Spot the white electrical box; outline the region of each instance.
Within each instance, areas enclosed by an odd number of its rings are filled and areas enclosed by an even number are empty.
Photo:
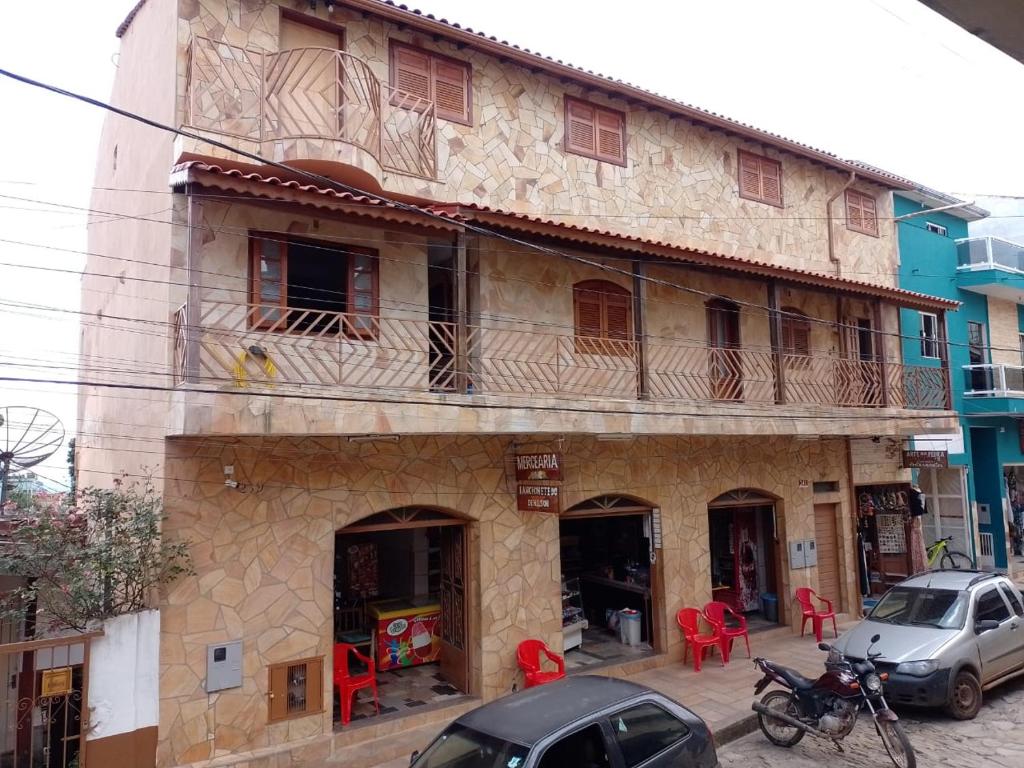
[[[242,683],[242,644],[240,640],[226,643],[208,645],[207,662],[207,672],[205,690],[209,693],[230,688],[240,687]]]
[[[794,540],[789,542],[790,566],[791,569],[797,569],[806,567],[806,563],[805,540]]]
[[[817,558],[816,543],[815,539],[808,539],[804,541],[805,547],[804,546],[805,557],[805,567],[815,567],[817,564]]]

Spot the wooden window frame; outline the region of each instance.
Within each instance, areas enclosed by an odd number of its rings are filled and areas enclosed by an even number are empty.
[[[573,96],[566,95],[563,100],[565,105],[563,110],[564,128],[563,148],[566,153],[585,157],[623,167],[627,166],[628,148],[628,132],[625,112]],[[591,152],[572,145],[570,138],[570,106],[574,103],[583,105],[595,111],[595,150]],[[619,121],[621,127],[620,134],[622,152],[621,157],[615,158],[601,153],[598,149],[598,137],[596,131],[597,120],[600,113],[613,117]]]
[[[343,251],[349,256],[358,255],[370,257],[373,263],[371,308],[368,312],[354,313],[352,304],[354,273],[350,257],[346,261],[346,301],[345,316],[368,315],[373,319],[373,328],[361,330],[353,327],[347,322],[335,335],[350,339],[375,339],[377,335],[376,329],[380,315],[380,291],[379,287],[380,267],[379,252],[375,249],[327,241],[288,236],[260,231],[249,231],[249,293],[248,298],[250,306],[262,305],[259,260],[262,254],[258,243],[263,240],[273,240],[281,247],[281,284],[280,309],[284,313],[303,309],[288,306],[288,245],[292,243],[303,244]],[[249,328],[259,330],[269,330],[275,322],[257,317],[249,316]],[[283,327],[273,332],[287,334],[287,321]]]
[[[338,51],[345,51],[345,27],[289,8],[279,7],[280,13],[279,20],[286,20],[292,23],[318,29],[338,36]],[[279,32],[278,45],[280,51],[280,34]]]
[[[779,341],[783,354],[802,357],[810,357],[812,353],[811,319],[805,312],[793,307],[783,307],[781,311],[781,337]],[[800,351],[795,343],[794,332],[805,334],[806,346],[806,351]],[[787,335],[790,336],[790,342],[787,346]]]
[[[397,79],[398,69],[396,62],[396,56],[399,49],[405,49],[427,57],[431,62],[431,70],[428,80],[429,96],[428,101],[434,104],[436,118],[471,127],[473,126],[473,72],[471,63],[395,39],[389,39],[389,86],[398,91]],[[435,76],[433,64],[435,60],[460,68],[465,72],[466,112],[463,116],[455,116],[454,113],[444,112],[438,107],[435,96]],[[390,100],[393,105],[402,107],[402,98],[395,93]]]
[[[324,682],[324,666],[325,656],[316,656],[272,664],[268,665],[267,712],[267,720],[268,724],[276,723],[324,713],[325,709]],[[275,672],[283,668],[287,676],[287,668],[303,664],[307,666],[306,682],[307,689],[306,707],[300,712],[287,713],[287,691],[276,692],[274,682]],[[278,693],[285,698],[284,713],[275,713],[274,700]],[[310,697],[311,690],[309,686],[312,680],[317,687],[311,692],[318,693],[316,697]],[[318,674],[310,674],[310,668],[311,663],[317,668]]]
[[[599,279],[586,279],[573,284],[574,346],[576,352],[580,354],[590,354],[625,357],[632,356],[630,344],[634,341],[633,330],[633,296],[630,290],[610,281]],[[580,320],[581,294],[592,294],[597,296],[600,306],[600,324],[599,335],[582,334]],[[627,308],[625,338],[610,337],[608,325],[608,297],[612,295],[624,297]],[[601,342],[619,342],[605,345]]]
[[[938,315],[934,313],[919,311],[920,327],[919,334],[921,343],[920,352],[920,356],[925,359],[933,359],[937,360],[941,359],[939,339],[939,322]],[[926,336],[925,331],[925,320],[926,316],[932,318],[934,335],[930,336]],[[934,354],[927,354],[926,350],[929,346],[934,350]]]
[[[878,208],[876,198],[869,194],[858,190],[848,189],[845,194],[846,222],[847,228],[852,231],[876,237],[880,236],[878,221]],[[870,200],[873,210],[873,216],[874,224],[873,228],[855,224],[851,212],[851,208],[857,208],[862,212],[861,221],[865,220],[863,213],[865,209],[863,203]]]
[[[740,198],[770,205],[784,209],[783,168],[781,161],[743,149],[737,149],[737,174],[738,192]],[[755,161],[758,165],[758,176],[760,193],[757,195],[745,194],[742,176],[742,165],[744,158]],[[764,196],[764,176],[763,167],[767,164],[775,167],[777,171],[779,194],[778,200]]]

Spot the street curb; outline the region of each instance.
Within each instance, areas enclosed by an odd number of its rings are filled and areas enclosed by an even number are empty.
[[[741,716],[717,730],[713,734],[716,747],[720,748],[729,743],[750,734],[757,730],[758,726],[758,719],[757,714],[752,712],[748,715]]]

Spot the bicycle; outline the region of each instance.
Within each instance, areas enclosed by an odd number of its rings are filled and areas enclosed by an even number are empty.
[[[973,560],[964,553],[947,549],[949,544],[954,537],[950,536],[936,541],[927,548],[927,566],[932,569],[938,561],[943,569],[973,569]]]

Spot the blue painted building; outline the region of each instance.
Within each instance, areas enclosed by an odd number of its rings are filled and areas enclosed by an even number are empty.
[[[1024,247],[991,237],[969,237],[968,224],[988,214],[973,206],[921,213],[960,202],[943,194],[921,187],[916,192],[896,193],[894,210],[897,218],[901,287],[961,301],[960,311],[947,314],[948,351],[954,409],[961,413],[959,434],[915,439],[915,448],[948,450],[949,469],[916,469],[916,480],[928,495],[930,512],[925,522],[926,543],[953,534],[955,547],[973,555],[980,564],[1005,570],[1012,547],[1007,534],[1007,520],[1024,512],[1024,324]],[[901,309],[904,360],[907,364],[942,366],[945,347],[937,316]]]

